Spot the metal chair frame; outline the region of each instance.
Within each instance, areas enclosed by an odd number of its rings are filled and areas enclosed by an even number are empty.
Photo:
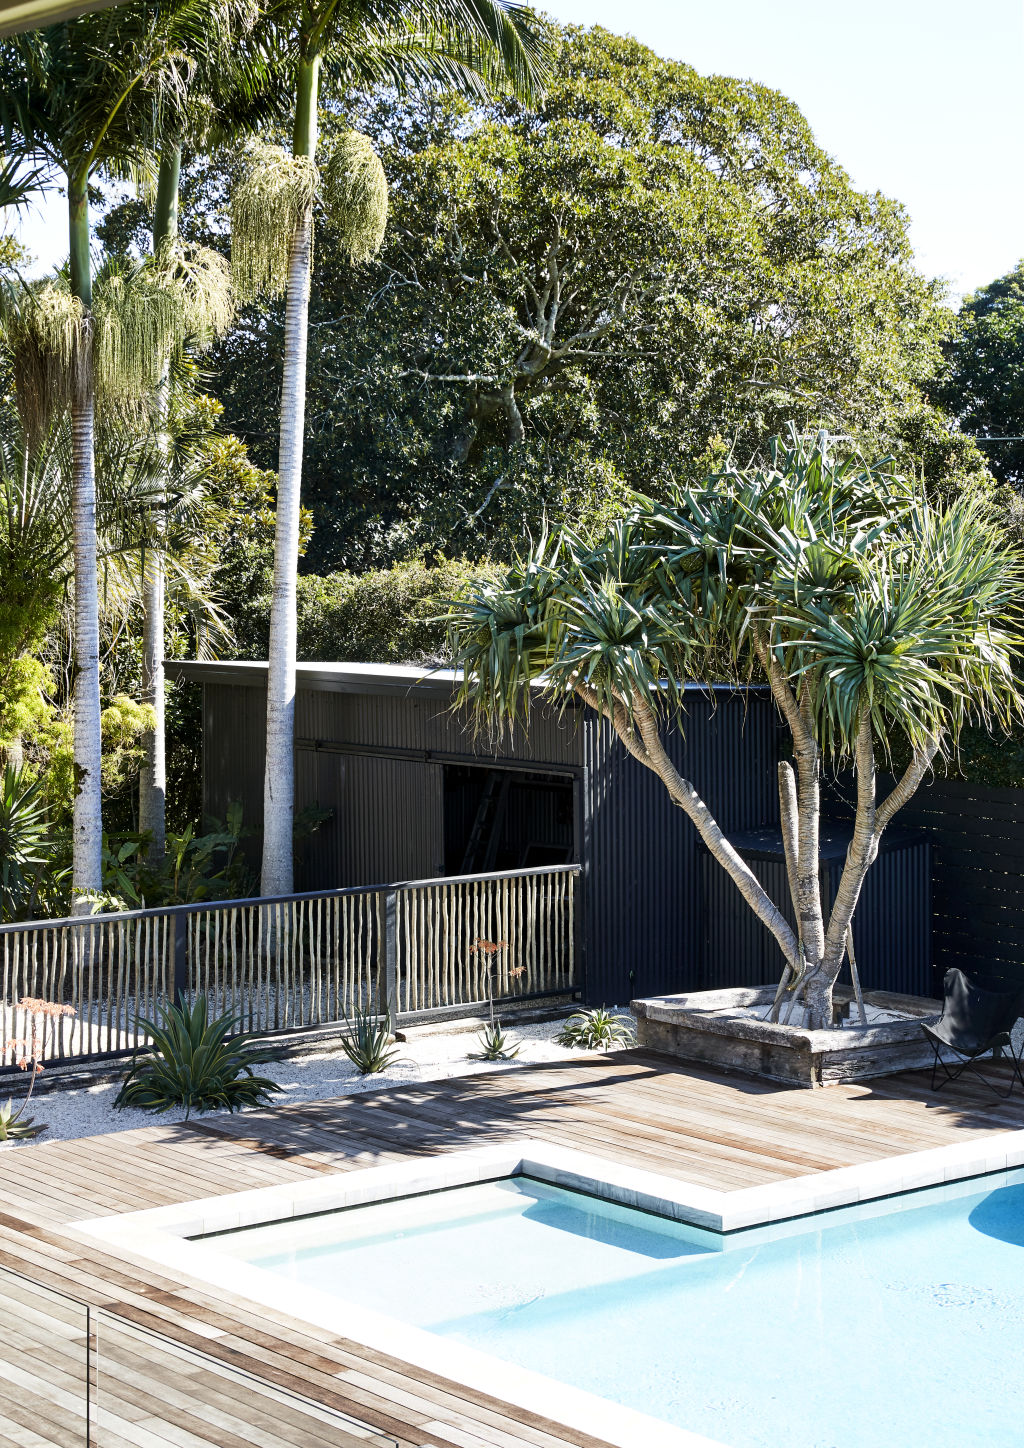
[[[981,1046],[974,1050],[969,1050],[941,1038],[927,1025],[921,1026],[934,1051],[930,1087],[934,1091],[956,1081],[972,1068],[979,1081],[1001,1100],[1009,1099],[1018,1082],[1024,1087],[1024,1037],[1019,1050],[1015,1051],[1012,1042],[1012,1028],[1024,1015],[1024,990],[1017,986],[1015,1002],[1006,1009],[1015,1015],[1009,1029],[1003,1027]],[[1004,1060],[1012,1063],[1009,1085],[1005,1090],[1000,1088],[983,1067],[982,1062],[992,1052],[991,1064]],[[949,996],[951,969],[945,977],[946,997],[942,1011],[945,1016]],[[998,979],[986,978],[986,985],[974,987],[988,992],[988,982],[999,984]],[[957,1059],[951,1062],[943,1058],[942,1051],[952,1052]],[[956,971],[970,987],[972,978],[964,972]],[[1009,999],[1014,993],[1012,988],[1004,993]],[[997,990],[989,994],[1004,994]]]

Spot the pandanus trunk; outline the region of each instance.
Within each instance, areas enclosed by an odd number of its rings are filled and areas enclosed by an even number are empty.
[[[306,356],[312,244],[312,214],[307,211],[292,237],[287,281],[274,572],[269,644],[264,821],[261,888],[264,895],[291,894],[293,885],[294,728],[297,633],[297,579],[306,382]],[[314,158],[316,148],[319,57],[300,63],[293,153]]]
[[[150,858],[156,863],[164,856],[166,827],[166,786],[165,729],[166,685],[163,661],[165,637],[165,588],[166,570],[163,544],[165,529],[166,481],[164,477],[157,509],[155,534],[143,574],[143,615],[142,700],[152,706],[155,716],[154,728],[145,734],[143,742],[145,755],[140,775],[139,804],[139,828],[151,835]],[[181,157],[180,145],[168,145],[161,158],[153,231],[154,254],[177,235],[178,197]],[[169,452],[167,429],[170,392],[170,357],[163,360],[161,378],[154,401],[155,419],[165,469]]]
[[[87,178],[69,177],[70,267],[72,289],[85,308],[79,358],[75,370],[72,423],[75,620],[74,742],[75,790],[73,809],[73,907],[76,914],[89,913],[87,895],[100,892],[102,885],[101,747],[99,660],[98,573],[97,558],[93,363]]]

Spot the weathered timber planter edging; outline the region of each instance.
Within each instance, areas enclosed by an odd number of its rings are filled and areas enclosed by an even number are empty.
[[[640,1047],[679,1058],[796,1085],[816,1087],[879,1076],[930,1065],[934,1054],[920,1028],[921,1022],[936,1020],[940,1009],[933,1000],[884,992],[866,992],[864,1002],[884,1010],[903,1013],[908,1019],[862,1026],[848,1022],[840,1028],[817,1031],[755,1019],[747,1011],[753,1006],[767,1013],[775,994],[775,986],[697,992],[635,1000],[630,1004],[638,1019],[638,1043]],[[834,994],[837,1002],[848,1000],[850,994],[839,987]]]

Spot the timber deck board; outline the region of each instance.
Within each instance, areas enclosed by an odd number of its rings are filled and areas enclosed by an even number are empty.
[[[727,1191],[1024,1127],[1024,1099],[1001,1103],[970,1082],[933,1095],[922,1072],[814,1091],[778,1086],[633,1051],[435,1082],[394,1086],[354,1096],[147,1128],[71,1142],[37,1143],[0,1153],[0,1264],[178,1343],[358,1418],[409,1448],[602,1448],[598,1441],[340,1337],[332,1336],[167,1269],[87,1247],[62,1229],[77,1220],[280,1183],[317,1179],[325,1173],[528,1136]],[[101,1320],[100,1399],[107,1411],[100,1448],[314,1448],[346,1441],[293,1410],[262,1402],[231,1379],[160,1353],[151,1344],[108,1322],[106,1358]],[[0,1448],[58,1448],[83,1441],[75,1409],[82,1336],[74,1314],[28,1294],[21,1305],[19,1345],[0,1362]]]

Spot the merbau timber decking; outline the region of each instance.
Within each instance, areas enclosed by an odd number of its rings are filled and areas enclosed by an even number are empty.
[[[409,1448],[601,1448],[594,1438],[540,1419],[341,1338],[334,1338],[189,1279],[89,1248],[62,1230],[76,1219],[123,1212],[528,1135],[726,1191],[1024,1127],[1024,1097],[1003,1105],[968,1083],[933,1095],[922,1072],[818,1091],[785,1088],[675,1063],[637,1051],[396,1088],[231,1117],[223,1115],[83,1140],[35,1144],[0,1153],[0,1264],[107,1311],[359,1418]],[[97,1441],[106,1448],[301,1448],[321,1440],[255,1396],[231,1391],[201,1373],[173,1372],[122,1344],[117,1428]],[[35,1306],[19,1336],[7,1312],[0,1378],[0,1448],[34,1448],[78,1441],[61,1422],[58,1403],[51,1423],[26,1408],[19,1413],[17,1379],[37,1355],[55,1351]],[[73,1327],[55,1321],[53,1328],[67,1339]]]

